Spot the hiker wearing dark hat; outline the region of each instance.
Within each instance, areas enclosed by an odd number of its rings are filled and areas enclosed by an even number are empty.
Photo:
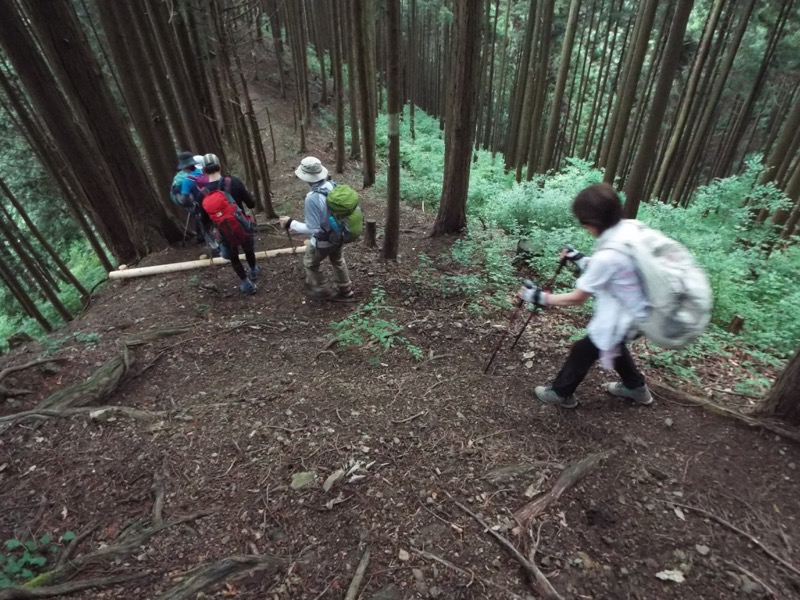
[[[205,179],[202,170],[202,164],[197,160],[203,157],[196,156],[191,152],[185,151],[178,155],[177,173],[173,179],[171,190],[171,198],[174,203],[184,208],[194,220],[198,243],[205,243],[214,254],[218,245],[211,233],[212,225],[210,219],[201,206],[202,198],[201,186],[205,183]]]
[[[255,201],[241,180],[232,176],[222,177],[220,159],[214,154],[207,154],[202,157],[203,171],[208,180],[204,190],[203,206],[216,226],[220,236],[220,252],[222,257],[230,261],[234,270],[241,281],[239,288],[243,294],[253,294],[256,290],[255,281],[262,271],[256,264],[254,249],[254,237],[255,223],[245,214],[245,206],[252,210],[255,206]],[[245,255],[249,268],[249,274],[245,269],[239,257],[240,246]]]
[[[533,393],[543,403],[571,409],[579,405],[574,393],[598,358],[603,368],[616,370],[622,381],[604,384],[604,389],[612,395],[629,399],[641,405],[652,404],[652,396],[627,347],[627,343],[637,320],[645,318],[650,310],[640,274],[632,257],[619,248],[626,248],[637,236],[635,222],[622,220],[622,202],[613,187],[603,182],[589,186],[577,194],[571,209],[579,222],[597,241],[594,252],[590,258],[571,248],[565,249],[560,257],[574,263],[581,273],[574,290],[567,293],[551,294],[534,285],[521,288],[518,294],[520,299],[538,306],[574,306],[584,304],[593,295],[595,299],[594,314],[587,328],[587,335],[573,344],[569,356],[551,386],[536,386]]]
[[[325,196],[335,188],[336,183],[328,180],[328,171],[316,157],[305,157],[295,171],[297,177],[309,184],[310,189],[305,197],[304,208],[305,223],[286,216],[280,217],[280,223],[287,230],[310,236],[310,242],[306,248],[303,262],[306,275],[306,281],[313,299],[329,299],[333,297],[348,298],[353,296],[352,285],[344,258],[342,244],[336,245],[321,239],[320,233],[327,227],[330,215]],[[336,286],[335,292],[326,287],[324,274],[320,272],[320,264],[325,258],[329,258],[333,269]]]

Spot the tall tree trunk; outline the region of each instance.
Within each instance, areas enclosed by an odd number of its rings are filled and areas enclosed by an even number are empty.
[[[36,320],[45,332],[49,333],[53,331],[53,327],[36,306],[34,302],[19,281],[14,270],[5,260],[0,252],[0,277],[27,315]]]
[[[773,416],[781,418],[794,425],[800,425],[800,349],[797,350],[775,382],[767,396],[757,410],[756,414],[764,416]]]
[[[630,117],[643,63],[645,58],[658,2],[654,0],[646,0],[641,6],[642,16],[641,27],[633,48],[628,72],[623,75],[624,82],[617,94],[618,109],[619,113],[613,131],[609,131],[608,151],[604,167],[604,182],[613,185],[616,175],[626,131],[629,127]]]
[[[678,146],[683,139],[685,126],[687,122],[692,105],[696,100],[696,92],[705,63],[708,58],[715,31],[724,5],[726,0],[715,0],[713,7],[707,18],[704,30],[682,98],[665,151],[659,162],[659,170],[654,182],[651,194],[666,199],[664,193],[668,175],[673,168],[673,163],[677,162]]]
[[[581,0],[571,0],[565,35],[563,41],[556,84],[553,96],[547,131],[545,135],[543,151],[539,165],[539,172],[546,172],[551,166],[557,138],[559,132],[560,118],[562,107],[563,96],[569,71],[572,53],[580,8]]]
[[[515,168],[517,164],[517,150],[520,125],[524,116],[523,112],[524,100],[529,81],[529,63],[531,56],[531,46],[533,42],[533,35],[536,22],[536,0],[530,0],[522,49],[520,55],[521,61],[518,66],[512,90],[512,97],[509,109],[509,120],[504,150],[505,164],[507,169]]]
[[[359,105],[361,116],[361,129],[363,144],[363,187],[371,187],[375,182],[376,167],[375,160],[375,104],[373,92],[375,75],[374,70],[374,62],[370,57],[372,52],[370,31],[374,26],[374,22],[370,17],[371,13],[369,4],[370,0],[353,0],[353,30],[356,47],[356,57],[358,68]]]
[[[0,190],[9,200],[31,233],[36,239],[55,263],[65,279],[71,283],[81,295],[85,297],[89,295],[88,291],[75,276],[53,247],[47,240],[29,216],[27,212],[6,184],[2,177],[0,177]]]
[[[345,158],[345,133],[344,100],[343,53],[343,35],[341,19],[341,5],[345,0],[332,0],[332,20],[334,43],[334,47],[332,63],[335,92],[336,112],[336,172],[341,174],[344,170]]]
[[[351,143],[350,158],[354,160],[361,160],[361,151],[360,130],[358,117],[360,113],[358,102],[359,91],[356,42],[353,31],[354,25],[352,18],[353,11],[352,4],[357,0],[340,0],[340,11],[342,30],[345,34],[347,56],[348,72],[349,114],[350,123]]]
[[[48,66],[29,34],[19,12],[15,8],[8,6],[0,20],[0,41],[16,73],[28,92],[39,113],[75,174],[92,206],[95,222],[106,244],[121,261],[133,260],[146,254],[151,245],[137,234],[128,214],[119,198],[109,169],[96,143],[78,123],[75,116],[69,109],[70,104],[52,75]],[[128,157],[128,163],[137,163],[136,155]],[[116,110],[115,106],[105,107],[112,111]]]
[[[445,131],[445,161],[443,189],[438,214],[431,234],[438,235],[459,232],[466,226],[466,207],[473,140],[477,88],[481,34],[481,0],[462,0],[455,3],[453,9],[454,30],[450,69],[452,73],[450,99]]]
[[[391,51],[387,52],[388,68],[387,110],[388,114],[388,141],[387,206],[382,255],[384,259],[396,259],[399,245],[400,205],[400,117],[402,110],[400,53],[398,50],[401,46],[401,0],[387,0],[388,47]]]
[[[695,0],[679,0],[671,24],[655,91],[653,95],[653,100],[644,130],[632,168],[625,185],[624,192],[626,198],[623,213],[625,217],[631,219],[636,218],[639,205],[641,201],[648,172],[653,163],[653,153],[652,149],[656,147],[669,99],[669,95],[679,63],[681,50],[688,21]]]

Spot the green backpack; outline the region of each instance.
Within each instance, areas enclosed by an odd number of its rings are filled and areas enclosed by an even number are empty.
[[[338,247],[344,244],[354,242],[360,238],[363,226],[363,213],[359,205],[359,195],[353,188],[344,184],[334,184],[332,191],[319,190],[325,196],[328,209],[331,214],[329,218],[330,230],[327,241],[331,244]]]

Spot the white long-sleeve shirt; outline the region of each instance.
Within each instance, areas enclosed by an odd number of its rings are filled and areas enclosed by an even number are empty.
[[[290,230],[301,234],[310,236],[310,243],[315,246],[327,244],[324,242],[320,242],[314,237],[317,233],[326,227],[329,214],[325,195],[320,191],[330,192],[334,187],[334,183],[330,181],[322,181],[312,185],[310,190],[305,197],[304,206],[304,216],[305,222],[292,220],[290,224]]]

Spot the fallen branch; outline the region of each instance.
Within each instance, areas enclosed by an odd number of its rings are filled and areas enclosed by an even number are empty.
[[[358,591],[365,574],[367,568],[370,560],[370,552],[369,548],[366,548],[363,554],[353,578],[347,592],[344,600],[355,600],[358,596]]]
[[[162,477],[158,472],[154,476],[153,483],[151,489],[153,493],[154,497],[152,520],[153,525],[158,526],[163,525],[163,512],[165,493],[165,488]]]
[[[18,372],[36,366],[48,363],[69,360],[66,358],[58,358],[52,357],[50,358],[33,360],[27,363],[6,368],[0,371],[0,381],[1,381],[14,372]]]
[[[271,574],[287,564],[287,560],[280,558],[268,556],[242,555],[244,556],[231,556],[214,563],[195,569],[190,576],[177,585],[158,597],[158,600],[179,600],[194,599],[200,591],[211,585],[247,571],[262,571],[266,570]]]
[[[661,500],[664,502],[673,506],[677,506],[704,515],[709,518],[750,540],[753,544],[759,548],[768,556],[777,562],[800,579],[800,569],[794,566],[775,552],[765,545],[762,541],[721,517],[709,511],[695,506],[683,504],[671,501]]]
[[[95,531],[99,528],[99,524],[95,524],[90,526],[78,535],[71,541],[69,543],[61,554],[55,566],[60,566],[71,559],[80,544]]]
[[[35,588],[17,587],[7,588],[0,590],[0,600],[25,600],[54,597],[66,595],[85,590],[95,588],[101,588],[124,583],[140,579],[148,574],[141,572],[140,574],[121,576],[115,576],[77,581],[72,581],[64,584]]]
[[[482,519],[461,503],[454,501],[459,508],[470,516],[483,527],[486,532],[496,539],[498,543],[509,551],[517,560],[526,572],[532,579],[534,588],[540,596],[548,600],[563,600],[563,598],[555,589],[549,581],[537,566],[526,558],[514,545],[502,535],[495,531]]]
[[[409,417],[399,420],[393,420],[392,422],[395,424],[401,424],[409,422],[421,416],[423,416],[429,412],[429,411],[425,410],[418,413]]]
[[[765,420],[751,417],[732,409],[727,408],[709,401],[686,393],[661,383],[649,383],[650,388],[655,391],[668,394],[696,405],[702,407],[711,412],[718,415],[732,418],[739,422],[747,425],[753,427],[761,428],[800,444],[800,432],[786,429],[778,425]]]
[[[225,265],[231,261],[220,257],[215,258],[160,265],[134,268],[126,268],[115,271],[111,271],[107,276],[112,280],[133,278],[143,276],[176,272],[206,267],[214,265]],[[256,252],[256,258],[268,258],[285,255],[296,254],[303,252],[309,241],[305,241],[303,245],[264,251]],[[240,255],[240,260],[245,260],[245,255]]]
[[[612,455],[614,450],[592,454],[571,465],[562,471],[551,490],[541,495],[515,512],[514,516],[519,524],[513,531],[517,535],[521,534],[521,530],[527,523],[531,519],[542,513],[566,491],[578,483],[590,473],[604,460]]]

